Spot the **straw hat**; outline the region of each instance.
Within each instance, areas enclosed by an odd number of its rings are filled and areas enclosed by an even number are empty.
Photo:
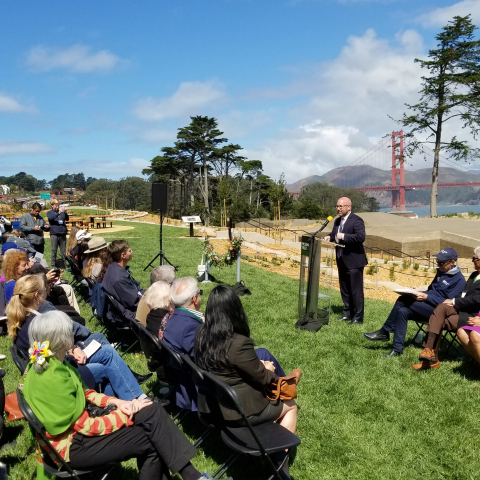
[[[105,239],[101,237],[92,237],[88,243],[89,247],[90,248],[83,253],[92,253],[94,252],[102,249],[108,247],[109,243],[106,243]]]

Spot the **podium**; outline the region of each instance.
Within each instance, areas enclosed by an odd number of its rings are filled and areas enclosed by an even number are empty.
[[[298,305],[298,319],[295,325],[296,328],[317,332],[323,325],[329,325],[331,306],[331,293],[333,274],[333,267],[335,256],[335,244],[325,242],[322,249],[322,241],[320,238],[308,236],[302,236],[301,243],[301,258],[299,292]]]

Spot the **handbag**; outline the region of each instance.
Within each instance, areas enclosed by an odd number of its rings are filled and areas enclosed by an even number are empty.
[[[297,398],[297,385],[299,381],[301,374],[301,369],[296,369],[288,375],[284,377],[279,377],[277,382],[273,381],[266,389],[266,396],[268,400],[274,401],[278,399],[283,401],[290,400]]]

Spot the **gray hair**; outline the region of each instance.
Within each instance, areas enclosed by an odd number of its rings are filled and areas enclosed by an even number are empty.
[[[474,249],[474,253],[477,258],[480,258],[479,256],[480,254],[480,246],[479,246]]]
[[[147,290],[144,295],[145,301],[151,310],[156,309],[170,309],[172,303],[170,293],[170,286],[167,282],[161,281],[157,281],[150,286]]]
[[[71,349],[74,343],[73,334],[73,324],[71,319],[63,312],[57,310],[48,312],[36,316],[30,325],[28,332],[30,346],[35,342],[40,345],[46,341],[49,341],[49,350],[55,355],[64,348]],[[33,367],[37,373],[41,373],[47,369],[49,365],[47,361],[42,364],[35,362]]]
[[[198,283],[196,279],[192,277],[183,277],[174,281],[171,288],[171,297],[175,307],[184,307],[189,305],[193,297],[194,296],[199,293]]]
[[[154,268],[151,273],[150,278],[150,284],[152,285],[156,282],[160,281],[165,282],[171,286],[176,277],[175,274],[175,267],[168,265],[163,265]]]

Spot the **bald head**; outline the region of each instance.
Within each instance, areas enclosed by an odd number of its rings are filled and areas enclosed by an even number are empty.
[[[351,200],[346,197],[342,197],[337,200],[336,208],[338,216],[346,216],[351,210]]]

